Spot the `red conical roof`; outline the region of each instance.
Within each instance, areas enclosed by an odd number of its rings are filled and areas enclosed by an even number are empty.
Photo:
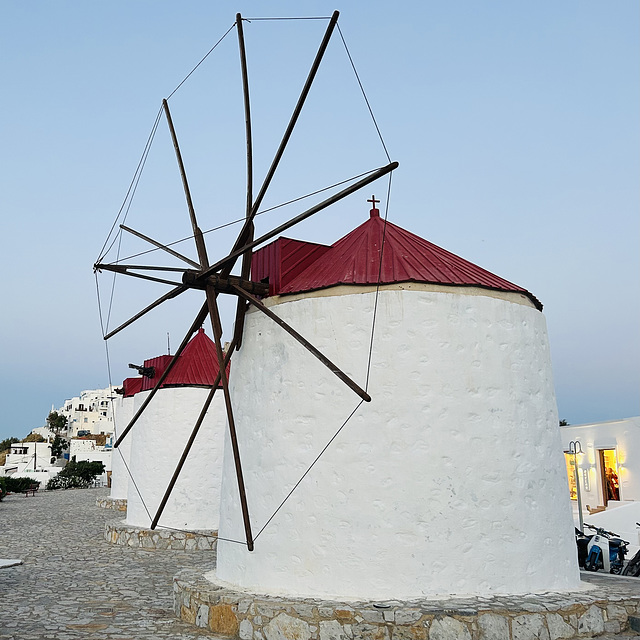
[[[488,289],[520,293],[529,297],[538,309],[542,309],[541,303],[528,291],[389,222],[385,222],[380,218],[378,210],[374,208],[368,220],[332,245],[330,249],[280,289],[279,294],[290,294],[316,290],[338,285],[370,285],[412,282],[459,286],[474,286]],[[380,250],[384,238],[382,266],[380,262]]]
[[[219,372],[217,356],[214,342],[205,333],[202,327],[195,336],[188,343],[167,377],[161,387],[194,386],[212,387]],[[163,355],[143,361],[144,367],[153,371],[152,377],[142,376],[141,381],[141,391],[146,391],[154,388],[158,380],[163,374],[172,359],[171,355]],[[227,370],[227,378],[229,375],[229,364]],[[222,386],[218,382],[218,387]]]
[[[131,397],[142,390],[143,381],[143,377],[131,377],[133,378],[128,378],[123,381],[123,397]]]
[[[162,387],[173,386],[213,386],[219,371],[218,361],[214,342],[205,334],[204,329],[200,328],[197,333],[188,343],[164,382]],[[227,367],[227,375],[229,375],[229,367]]]

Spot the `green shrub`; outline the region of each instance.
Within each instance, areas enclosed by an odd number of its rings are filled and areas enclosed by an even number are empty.
[[[40,486],[40,481],[25,477],[2,476],[4,477],[0,477],[0,490],[3,494],[2,497],[8,493],[19,493],[27,490],[33,485]]]
[[[52,490],[74,488],[87,488],[91,486],[97,477],[103,473],[105,468],[103,463],[98,461],[91,462],[87,461],[76,462],[70,461],[60,472],[58,475],[50,479],[46,487],[48,490]]]

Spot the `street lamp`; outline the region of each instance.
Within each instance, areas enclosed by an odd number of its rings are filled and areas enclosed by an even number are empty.
[[[574,476],[575,478],[577,498],[579,517],[579,528],[581,533],[584,533],[584,527],[582,511],[581,491],[577,463],[577,454],[583,454],[580,441],[576,441],[569,442],[569,453],[574,455],[573,456]]]

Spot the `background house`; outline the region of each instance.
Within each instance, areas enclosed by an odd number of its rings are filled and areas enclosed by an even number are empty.
[[[68,435],[73,438],[80,432],[88,432],[92,434],[112,434],[114,430],[111,402],[115,396],[115,389],[111,386],[103,389],[89,390],[82,391],[79,396],[66,400],[63,406],[57,410],[59,414],[64,415],[67,419]]]
[[[583,453],[577,456],[578,474],[583,505],[593,508],[598,506],[611,507],[623,502],[640,500],[640,417],[633,417],[619,420],[561,427],[562,443],[565,453],[571,498],[575,500],[577,496],[576,484],[573,472],[573,455],[567,452],[571,449],[570,442],[578,442]]]

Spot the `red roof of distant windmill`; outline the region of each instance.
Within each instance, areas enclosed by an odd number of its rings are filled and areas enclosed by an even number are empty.
[[[173,386],[213,386],[219,371],[218,361],[214,342],[205,334],[204,329],[200,328],[198,332],[188,343],[164,382],[162,387]],[[229,366],[227,366],[227,377],[229,374]]]
[[[163,383],[161,387],[198,386],[212,387],[218,374],[219,369],[215,345],[201,327],[195,336],[188,343]],[[143,374],[141,391],[153,389],[173,358],[169,354],[152,358],[144,361],[144,368],[153,369],[153,375],[149,377]],[[226,371],[229,377],[229,364]],[[218,386],[222,386],[219,381]]]
[[[141,391],[143,383],[143,377],[131,377],[133,378],[128,378],[123,381],[123,397],[131,397],[140,391]]]
[[[529,297],[539,310],[542,304],[528,291],[389,222],[385,222],[380,218],[378,209],[373,208],[367,221],[339,240],[309,266],[290,279],[277,293],[290,294],[316,290],[338,285],[369,285],[414,282],[459,286],[473,286],[489,289],[520,293]],[[382,266],[380,264],[380,250],[384,237]]]

